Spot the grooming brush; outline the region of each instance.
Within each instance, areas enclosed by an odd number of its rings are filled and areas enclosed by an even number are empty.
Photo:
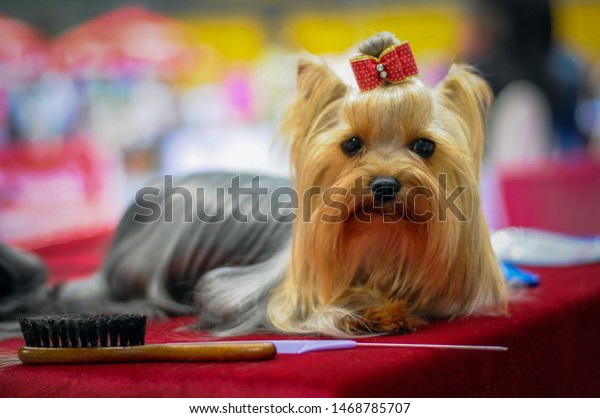
[[[254,361],[274,359],[276,352],[274,345],[269,342],[243,342],[225,343],[221,342],[211,343],[144,344],[147,319],[146,315],[69,315],[22,318],[19,322],[26,345],[19,349],[18,357],[25,364],[81,364],[143,362],[209,362]]]

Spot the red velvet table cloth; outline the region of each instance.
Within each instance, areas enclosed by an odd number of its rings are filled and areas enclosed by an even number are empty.
[[[517,291],[511,299],[508,317],[479,317],[430,323],[412,335],[370,338],[369,341],[396,342],[504,345],[510,347],[508,352],[490,352],[429,349],[362,348],[295,355],[279,355],[272,361],[249,363],[173,363],[61,366],[30,366],[18,364],[0,368],[0,394],[5,397],[430,397],[547,397],[600,397],[600,264],[571,268],[533,268],[540,276],[540,287]],[[50,265],[53,281],[85,275],[95,269],[106,251],[109,235],[40,249],[36,252]],[[162,322],[151,322],[146,342],[188,341],[192,339],[210,340],[210,335],[176,330],[182,325],[193,322],[193,318],[177,318]],[[0,342],[1,351],[15,352],[23,342],[17,339]],[[245,339],[283,338],[253,335]]]

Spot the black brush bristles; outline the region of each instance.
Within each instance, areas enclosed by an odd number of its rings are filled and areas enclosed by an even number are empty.
[[[86,314],[80,314],[74,315],[58,315],[20,318],[19,322],[26,346],[31,347],[49,347],[76,348],[143,345],[146,330],[147,316],[135,314],[96,315]]]

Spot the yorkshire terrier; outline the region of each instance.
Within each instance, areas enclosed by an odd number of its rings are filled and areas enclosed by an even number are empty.
[[[94,306],[133,310],[151,309],[172,314],[198,312],[201,327],[222,334],[239,334],[265,329],[288,333],[315,333],[336,336],[410,332],[428,319],[460,317],[474,313],[499,313],[505,309],[507,289],[492,248],[482,209],[478,186],[484,138],[484,118],[492,96],[487,84],[467,66],[453,65],[445,78],[432,90],[417,78],[417,68],[408,45],[385,31],[357,45],[361,55],[351,60],[359,89],[353,89],[313,56],[300,59],[297,71],[298,96],[284,115],[280,132],[291,148],[292,185],[298,197],[296,210],[274,213],[268,208],[273,199],[252,199],[246,194],[227,202],[219,197],[218,188],[261,186],[270,193],[289,187],[288,180],[275,177],[210,173],[200,174],[179,180],[175,193],[185,198],[185,191],[200,187],[205,193],[196,197],[197,217],[187,217],[184,199],[158,200],[158,194],[147,201],[175,215],[172,220],[139,222],[140,205],[132,205],[117,229],[111,250],[100,272],[90,280],[73,282],[24,304],[29,310],[43,302],[47,309],[90,309]],[[241,223],[237,213],[267,213],[265,219],[249,217]],[[209,215],[221,212],[227,216],[217,222],[208,222]],[[49,293],[55,302],[47,303]]]

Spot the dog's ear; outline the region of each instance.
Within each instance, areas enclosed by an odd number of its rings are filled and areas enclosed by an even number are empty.
[[[348,87],[334,72],[329,69],[327,65],[316,57],[307,55],[300,58],[297,67],[297,86],[299,97],[309,109],[312,108],[317,111],[322,110],[325,106],[333,101],[343,97],[347,93]]]
[[[453,113],[463,121],[466,136],[472,150],[477,172],[479,174],[484,144],[486,115],[491,104],[493,95],[487,83],[469,66],[453,64],[447,76],[436,86],[438,101],[442,106]]]
[[[281,133],[288,138],[292,145],[292,155],[296,149],[310,134],[325,128],[336,119],[330,113],[337,110],[330,105],[345,96],[349,88],[324,62],[313,56],[306,55],[299,58],[297,69],[297,98],[287,110],[282,120]]]

